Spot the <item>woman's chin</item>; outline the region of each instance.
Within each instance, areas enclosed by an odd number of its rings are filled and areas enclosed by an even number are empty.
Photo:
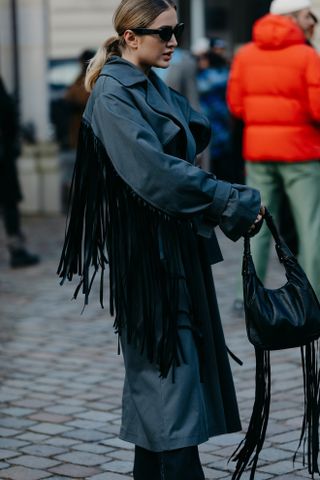
[[[158,68],[166,69],[167,68],[171,65],[170,64],[171,59],[167,59],[169,60],[163,60],[159,61],[157,65],[155,66]]]

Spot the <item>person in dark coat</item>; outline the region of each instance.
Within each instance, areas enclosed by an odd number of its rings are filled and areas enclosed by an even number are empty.
[[[21,221],[18,203],[22,198],[17,171],[16,160],[19,154],[19,130],[17,114],[13,99],[9,96],[0,76],[0,207],[8,240],[8,247],[10,255],[10,264],[12,268],[30,266],[38,263],[40,258],[36,255],[31,253],[26,249],[24,236],[21,230]]]
[[[79,57],[80,71],[74,82],[68,87],[64,95],[63,102],[60,101],[61,110],[61,114],[66,121],[68,134],[66,136],[64,128],[62,137],[64,141],[60,143],[61,147],[60,159],[61,175],[61,189],[62,209],[65,213],[67,209],[70,189],[76,154],[76,150],[80,126],[82,117],[89,95],[84,85],[85,76],[89,61],[94,57],[95,51],[87,49],[82,51]]]
[[[219,314],[210,265],[223,259],[213,229],[218,225],[228,237],[235,241],[250,230],[254,234],[261,221],[261,203],[259,191],[243,186],[220,181],[194,165],[196,155],[206,147],[210,139],[210,126],[205,116],[193,110],[186,98],[171,89],[152,71],[152,67],[167,68],[184,26],[178,23],[175,3],[171,0],[122,0],[115,13],[114,24],[117,35],[107,40],[89,65],[86,80],[87,88],[92,91],[83,116],[72,188],[72,199],[65,240],[58,269],[62,283],[77,274],[82,278],[74,296],[81,290],[87,304],[94,276],[100,270],[100,300],[103,305],[103,275],[108,263],[110,288],[110,312],[115,315],[115,330],[119,334],[125,365],[125,378],[122,407],[121,439],[135,444],[134,479],[204,480],[197,446],[212,436],[240,430],[241,426],[231,372]]]
[[[210,121],[212,132],[212,136],[210,144],[210,171],[216,175],[219,179],[229,181],[234,181],[235,174],[232,162],[231,147],[232,147],[231,124],[231,119],[226,100],[226,91],[229,74],[229,66],[223,56],[210,51],[206,51],[197,56],[198,64],[197,84],[200,97],[200,102],[201,108]]]

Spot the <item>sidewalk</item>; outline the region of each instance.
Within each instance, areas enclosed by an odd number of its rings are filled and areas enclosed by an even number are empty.
[[[8,269],[4,235],[1,224],[0,235],[0,375],[1,380],[0,401],[0,479],[26,480],[51,479],[127,480],[131,478],[133,455],[132,446],[118,439],[123,370],[121,357],[117,356],[117,341],[107,309],[101,310],[95,297],[81,316],[82,300],[70,301],[76,283],[61,288],[55,274],[64,231],[64,218],[30,218],[23,220],[31,249],[42,256],[42,263],[38,266],[23,270]],[[271,414],[267,436],[255,480],[279,479],[307,479],[308,475],[299,459],[293,467],[292,457],[297,445],[303,409],[302,374],[300,364],[299,349],[272,353],[273,374]],[[228,347],[244,361],[243,368],[232,362],[243,427],[246,428],[251,411],[254,391],[254,352],[246,337],[243,319],[234,317],[231,310],[236,279],[240,266],[242,242],[235,244],[219,235],[226,260],[213,269]],[[227,460],[244,435],[241,433],[217,437],[200,446],[201,458],[207,480],[230,479],[234,465]],[[278,286],[283,282],[277,263],[272,263],[269,285]],[[244,474],[243,480],[250,478]]]

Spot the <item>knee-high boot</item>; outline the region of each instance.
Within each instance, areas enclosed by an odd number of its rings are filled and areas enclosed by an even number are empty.
[[[150,451],[138,446],[135,446],[135,454],[134,463],[133,476],[134,480],[161,480],[160,473],[160,465],[159,460],[158,453]]]
[[[197,446],[188,447],[159,453],[160,459],[160,466],[161,480],[205,480],[205,478],[200,461],[199,454]]]
[[[134,474],[134,480],[205,480],[205,478],[201,465],[197,446],[193,446],[184,448],[156,453],[137,447],[135,451]]]

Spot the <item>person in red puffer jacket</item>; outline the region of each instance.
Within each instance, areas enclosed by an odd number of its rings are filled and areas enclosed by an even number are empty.
[[[232,66],[227,95],[229,107],[234,116],[243,119],[245,126],[244,132],[243,153],[246,163],[246,178],[247,184],[261,190],[263,203],[267,205],[275,217],[279,217],[279,209],[283,192],[288,197],[298,235],[299,260],[320,299],[320,260],[319,249],[320,225],[320,57],[312,47],[307,45],[305,33],[313,21],[310,0],[274,0],[271,4],[270,13],[258,20],[254,25],[252,42],[244,46],[236,55]],[[252,251],[258,275],[263,282],[265,278],[271,237],[265,226],[252,243]]]

